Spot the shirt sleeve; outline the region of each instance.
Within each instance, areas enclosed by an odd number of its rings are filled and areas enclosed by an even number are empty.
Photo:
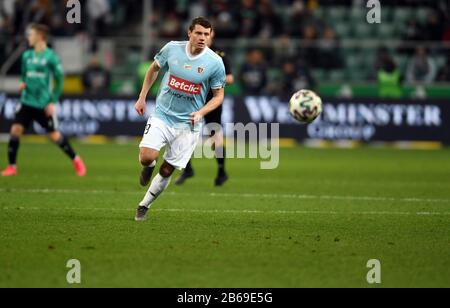
[[[50,69],[53,75],[54,80],[55,82],[52,95],[51,102],[56,103],[59,101],[61,95],[63,90],[64,80],[64,74],[61,62],[58,56],[54,55],[51,60],[50,63]]]
[[[170,51],[171,43],[168,43],[162,48],[160,52],[156,55],[154,59],[160,68],[165,68],[168,63],[169,55]]]
[[[225,88],[226,84],[226,78],[225,67],[223,63],[223,61],[222,60],[218,68],[211,78],[211,89],[215,90],[223,88]]]

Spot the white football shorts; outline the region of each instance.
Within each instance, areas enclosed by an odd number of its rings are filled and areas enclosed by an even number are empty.
[[[188,128],[174,128],[169,126],[161,120],[155,117],[151,117],[148,121],[143,138],[140,144],[139,148],[147,148],[159,151],[166,146],[166,150],[164,158],[166,162],[173,166],[175,168],[179,170],[185,169],[189,161],[190,161],[200,139],[200,132],[195,132]]]

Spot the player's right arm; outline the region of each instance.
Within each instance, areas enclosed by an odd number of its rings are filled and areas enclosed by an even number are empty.
[[[138,100],[135,106],[135,108],[139,115],[144,116],[146,112],[146,98],[150,90],[157,78],[159,73],[162,68],[167,68],[171,45],[169,42],[155,57],[154,61],[155,60],[149,69],[145,77],[142,89]]]
[[[140,95],[138,100],[135,106],[135,108],[137,112],[140,116],[144,116],[146,112],[146,100],[148,93],[156,80],[161,69],[158,64],[157,61],[154,61],[147,72],[145,77]]]

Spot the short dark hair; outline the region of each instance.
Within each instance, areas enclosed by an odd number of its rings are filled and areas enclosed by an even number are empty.
[[[31,24],[29,28],[36,31],[37,32],[42,35],[43,39],[47,41],[50,33],[50,29],[47,25],[41,24]]]
[[[211,29],[212,32],[213,28],[211,22],[207,19],[203,17],[196,17],[192,22],[189,28],[189,29],[191,32],[195,29],[196,25],[199,25],[207,29]]]

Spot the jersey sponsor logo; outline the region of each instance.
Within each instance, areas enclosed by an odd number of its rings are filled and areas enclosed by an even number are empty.
[[[186,80],[170,75],[168,84],[171,89],[179,91],[188,94],[192,95],[196,95],[201,94],[201,84],[196,84]]]
[[[182,94],[171,89],[170,90],[169,88],[168,93],[176,98],[182,100],[180,99],[188,101],[195,102],[195,98],[193,96],[189,95]]]
[[[45,59],[41,59],[41,60],[37,58],[35,58],[27,60],[27,64],[32,64],[36,65],[45,66],[47,65],[47,60]]]
[[[27,77],[30,78],[46,78],[46,74],[41,72],[33,71],[28,71],[26,74]]]

